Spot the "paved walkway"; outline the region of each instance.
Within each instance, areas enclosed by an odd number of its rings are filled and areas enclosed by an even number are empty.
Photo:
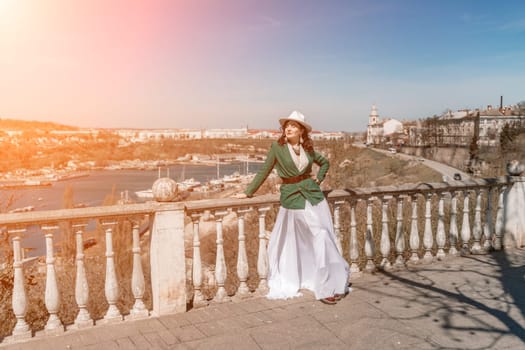
[[[192,310],[186,313],[138,321],[126,321],[117,325],[105,326],[98,325],[88,330],[70,331],[61,336],[34,339],[26,343],[0,346],[0,349],[179,349],[511,349],[525,349],[525,249],[491,254],[454,258],[430,265],[416,265],[402,271],[368,274],[353,280],[353,291],[337,305],[326,305],[317,301],[310,295],[286,301],[270,301],[263,298],[255,298],[240,302],[213,305],[203,309]]]

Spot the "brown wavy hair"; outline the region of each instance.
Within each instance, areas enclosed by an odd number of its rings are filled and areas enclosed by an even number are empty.
[[[301,125],[302,132],[301,136],[303,140],[302,146],[307,153],[312,154],[314,153],[314,145],[309,133],[308,130]],[[282,145],[286,144],[287,140],[286,141],[285,129],[288,122],[288,121],[281,126],[280,131],[281,129],[281,134],[278,140],[278,144]]]

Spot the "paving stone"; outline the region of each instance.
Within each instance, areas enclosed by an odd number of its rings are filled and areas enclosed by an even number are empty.
[[[164,341],[164,343],[170,346],[174,344],[178,343],[181,341],[169,330],[165,330],[158,332],[158,336]]]
[[[319,348],[343,348],[345,344],[327,329],[313,318],[309,316],[305,316],[299,319],[295,319],[291,320],[284,325],[277,323],[250,329],[250,334],[256,342],[262,349],[291,348],[308,348],[312,349]]]
[[[252,301],[239,303],[238,305],[247,312],[255,312],[267,309],[267,307],[264,302],[262,302],[258,299]]]
[[[243,328],[247,328],[256,327],[262,325],[266,323],[258,317],[257,318],[256,314],[251,313],[253,314],[248,314],[240,316],[237,316],[235,319],[241,323]]]
[[[260,348],[256,342],[245,332],[240,332],[242,333],[221,335],[214,336],[191,342],[184,344],[193,349],[199,349],[204,350],[208,349],[213,350],[228,349],[237,350],[258,349]]]
[[[99,323],[92,328],[80,330],[67,330],[63,335],[36,337],[24,343],[0,344],[0,349],[33,349],[46,350],[65,349],[69,346],[73,349],[195,349],[255,349],[259,348],[340,349],[364,350],[373,349],[420,349],[465,348],[474,349],[487,348],[505,350],[525,348],[525,294],[525,249],[512,252],[498,252],[481,256],[452,259],[432,265],[417,265],[404,270],[385,273],[365,274],[353,281],[353,291],[336,305],[325,305],[314,299],[312,293],[305,293],[305,297],[286,300],[268,300],[262,297],[221,304],[212,304],[206,308],[192,310],[186,313],[134,321],[128,320],[110,325]]]
[[[131,340],[130,338],[126,337],[118,339],[115,340],[119,348],[124,349],[139,349]]]
[[[426,341],[427,335],[420,330],[409,327],[394,319],[376,318],[370,318],[366,317],[350,323],[344,322],[332,322],[326,326],[333,332],[335,336],[353,349],[394,349],[409,344],[420,343]]]
[[[198,324],[203,322],[207,322],[208,320],[206,316],[203,312],[200,312],[204,309],[200,309],[196,310],[192,310],[188,312],[187,311],[186,318],[191,324]]]
[[[140,329],[141,333],[155,332],[159,332],[167,329],[163,323],[158,319],[160,318],[151,318],[143,320],[139,320],[132,322],[132,326],[134,325],[138,329]]]
[[[115,350],[119,349],[119,348],[118,344],[114,341],[106,341],[99,343],[85,346],[80,348],[80,349],[85,350],[102,350],[100,349],[109,350]]]
[[[152,348],[152,346],[148,341],[144,335],[140,334],[134,334],[136,335],[131,335],[129,338],[136,348],[141,349],[148,349]]]
[[[221,322],[217,320],[218,321],[213,321],[196,324],[194,325],[207,337],[209,337],[218,335],[230,332],[230,329],[224,326]]]
[[[182,326],[184,327],[170,329],[170,332],[175,336],[183,343],[192,341],[204,338],[207,336],[194,325],[189,325],[187,326]]]
[[[170,315],[159,318],[159,321],[168,329],[176,328],[189,325],[192,323],[185,317],[185,314],[177,314],[175,315]]]
[[[245,302],[251,302],[249,301],[244,301],[239,304],[237,303],[230,303],[218,304],[210,306],[210,309],[214,309],[216,312],[221,313],[226,316],[233,316],[242,315],[246,314],[246,310],[240,305]]]
[[[169,349],[169,345],[164,342],[163,338],[160,337],[158,333],[153,332],[149,332],[144,334],[144,336],[149,343],[153,349]]]
[[[267,323],[272,323],[276,320],[272,317],[271,318],[272,310],[265,310],[251,314],[252,316],[256,318],[261,322],[266,324]]]

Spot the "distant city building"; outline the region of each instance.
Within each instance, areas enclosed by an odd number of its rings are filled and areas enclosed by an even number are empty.
[[[205,129],[203,133],[203,138],[245,138],[248,136],[248,132],[247,128],[242,128],[238,129]]]
[[[525,118],[515,106],[509,106],[497,108],[493,108],[490,104],[486,109],[448,111],[439,116],[428,118],[416,126],[413,126],[410,130],[410,145],[427,145],[431,144],[444,146],[447,145],[468,146],[472,141],[477,131],[477,141],[479,145],[495,146],[499,141],[499,137],[503,128],[507,124],[512,125],[518,123],[525,123]]]
[[[367,133],[366,144],[378,144],[386,142],[396,142],[392,140],[394,134],[403,134],[403,123],[398,120],[391,118],[387,118],[384,120],[380,120],[376,105],[372,105],[372,109],[369,116],[369,122],[367,126]]]

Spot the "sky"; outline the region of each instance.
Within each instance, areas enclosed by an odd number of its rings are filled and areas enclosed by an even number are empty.
[[[499,106],[501,95],[506,106],[525,100],[525,1],[519,0],[315,0],[0,0],[0,118],[47,121],[83,127],[104,128],[229,128],[278,129],[278,119],[298,109],[317,131],[365,131],[372,104],[377,106],[380,117],[413,120],[438,115],[446,110],[485,108],[488,104]]]

